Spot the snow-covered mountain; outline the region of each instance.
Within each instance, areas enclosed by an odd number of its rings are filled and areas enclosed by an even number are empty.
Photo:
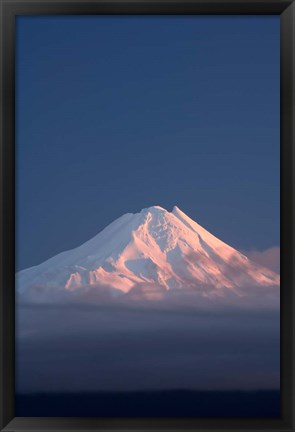
[[[176,207],[170,212],[158,206],[153,206],[135,214],[129,213],[120,217],[93,238],[75,249],[61,253],[39,265],[19,272],[16,276],[18,299],[49,302],[64,299],[73,299],[86,298],[92,301],[99,301],[103,299],[119,298],[156,300],[184,293],[196,294],[199,299],[238,298],[242,299],[251,296],[270,296],[278,298],[280,277],[273,272],[256,264],[240,253],[211,234]]]

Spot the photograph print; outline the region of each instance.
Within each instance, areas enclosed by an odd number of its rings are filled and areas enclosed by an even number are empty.
[[[16,18],[16,394],[16,415],[23,417],[220,417],[251,418],[280,417],[280,16],[199,16],[131,15],[53,16],[20,16]]]

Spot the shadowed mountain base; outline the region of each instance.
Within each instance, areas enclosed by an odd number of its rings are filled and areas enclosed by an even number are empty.
[[[108,393],[82,393],[78,394],[62,393],[34,394],[24,394],[16,396],[16,416],[67,416],[122,417],[261,417],[280,417],[280,394],[279,390],[246,392],[240,391],[176,391],[134,392]]]

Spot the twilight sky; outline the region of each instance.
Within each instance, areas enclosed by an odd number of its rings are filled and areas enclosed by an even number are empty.
[[[279,17],[192,17],[134,17],[17,17],[16,112],[17,224],[17,268],[22,269],[39,263],[61,251],[80,245],[124,213],[135,212],[152,205],[160,205],[170,211],[174,204],[215,235],[238,249],[260,251],[279,245]]]

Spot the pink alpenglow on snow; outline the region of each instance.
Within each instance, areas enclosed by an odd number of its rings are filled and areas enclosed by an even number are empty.
[[[178,299],[195,299],[197,304],[210,303],[214,302],[268,305],[278,305],[280,277],[274,272],[254,262],[207,231],[175,206],[171,213],[158,205],[141,210],[135,214],[129,213],[120,217],[93,238],[75,249],[61,253],[39,265],[19,272],[16,276],[17,292],[19,301],[47,302],[88,300],[92,302],[137,300],[163,302]]]

